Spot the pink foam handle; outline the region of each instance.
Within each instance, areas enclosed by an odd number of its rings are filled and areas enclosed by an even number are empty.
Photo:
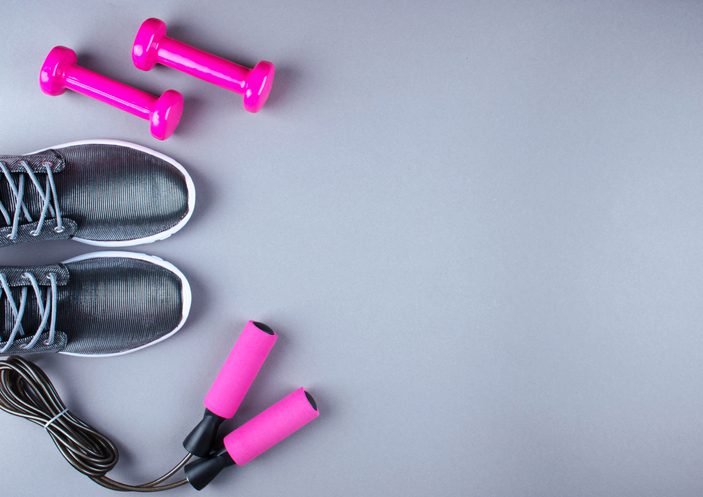
[[[223,418],[229,418],[234,415],[275,343],[277,339],[277,335],[265,325],[249,321],[245,326],[204,399],[205,408]]]
[[[303,388],[299,388],[249,421],[232,432],[224,438],[224,445],[232,460],[238,465],[244,465],[286,438],[320,415],[313,399]]]

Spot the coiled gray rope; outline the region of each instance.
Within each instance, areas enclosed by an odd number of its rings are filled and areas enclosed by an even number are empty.
[[[138,485],[131,485],[115,481],[105,476],[117,463],[119,459],[118,449],[111,440],[71,413],[65,406],[51,381],[37,365],[18,356],[11,356],[0,361],[0,409],[10,414],[24,418],[46,429],[62,456],[77,470],[104,487],[118,491],[154,492],[178,487],[188,482],[184,479],[165,484],[161,484],[176,474],[192,458],[189,453],[177,465],[162,476],[150,482]]]

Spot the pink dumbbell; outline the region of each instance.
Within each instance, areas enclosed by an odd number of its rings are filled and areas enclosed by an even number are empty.
[[[262,108],[270,93],[276,69],[271,62],[261,61],[250,69],[166,36],[167,28],[165,22],[152,17],[143,22],[136,36],[132,51],[132,58],[136,67],[146,71],[151,69],[158,63],[181,71],[206,81],[243,95],[243,104],[246,111],[257,112]]]
[[[172,135],[179,123],[183,107],[183,96],[175,90],[166,90],[159,98],[148,93],[89,70],[78,65],[76,53],[68,47],[57,46],[50,51],[41,68],[39,81],[42,92],[53,96],[62,94],[69,89],[104,102],[149,121],[151,134],[157,139],[164,140]]]

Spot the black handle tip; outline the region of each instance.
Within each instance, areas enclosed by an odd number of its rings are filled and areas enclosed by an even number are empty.
[[[205,459],[201,459],[185,466],[185,475],[187,480],[196,490],[200,490],[212,481],[219,473],[222,469],[235,464],[225,449],[223,449],[215,455]]]
[[[188,452],[198,457],[205,457],[212,451],[219,427],[224,419],[206,409],[202,419],[184,440],[183,445]]]

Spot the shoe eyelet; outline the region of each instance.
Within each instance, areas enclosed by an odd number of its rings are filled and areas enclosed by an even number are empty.
[[[53,231],[58,234],[62,233],[66,230],[65,229],[64,227],[58,227],[58,226],[54,228]]]
[[[32,237],[36,237],[40,235],[40,232],[37,230],[33,230],[29,232]]]
[[[52,162],[48,161],[43,161],[41,165],[46,168],[49,168],[53,166]]]
[[[6,235],[6,238],[13,241],[16,240],[17,236],[13,236],[11,233]]]
[[[54,343],[53,342],[49,342],[48,338],[47,340],[42,341],[42,343],[46,346],[50,346]]]

